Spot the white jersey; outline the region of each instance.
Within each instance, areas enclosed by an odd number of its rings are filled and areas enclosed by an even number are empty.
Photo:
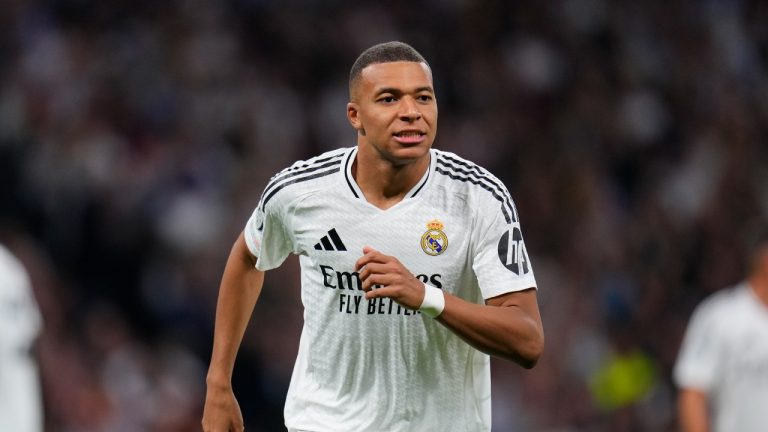
[[[29,432],[42,432],[42,407],[37,368],[31,354],[31,347],[40,330],[41,320],[32,292],[28,276],[22,265],[7,249],[0,245],[0,431]]]
[[[679,387],[696,389],[708,395],[713,417],[713,432],[764,432],[768,426],[768,307],[759,300],[747,284],[742,284],[714,294],[697,307],[690,321],[674,372],[675,381]]]
[[[490,431],[490,357],[474,349],[437,322],[416,311],[407,310],[389,299],[366,300],[354,266],[366,245],[399,259],[419,280],[476,304],[502,294],[537,286],[520,229],[517,212],[505,186],[489,172],[453,154],[432,149],[429,170],[400,203],[384,211],[367,202],[350,172],[358,148],[337,149],[306,161],[300,161],[272,178],[245,229],[245,240],[251,252],[258,258],[257,268],[264,271],[279,266],[290,252],[300,256],[304,323],[299,350],[285,406],[285,418],[287,429],[318,432],[403,431]]]

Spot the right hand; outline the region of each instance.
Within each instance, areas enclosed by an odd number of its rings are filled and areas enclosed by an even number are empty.
[[[244,431],[244,422],[240,408],[231,387],[225,386],[213,386],[209,384],[206,396],[202,422],[203,432],[240,432]]]

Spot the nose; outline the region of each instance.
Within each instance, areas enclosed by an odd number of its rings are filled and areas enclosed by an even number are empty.
[[[416,103],[414,99],[409,97],[402,98],[401,108],[400,119],[409,123],[421,119],[421,114]]]

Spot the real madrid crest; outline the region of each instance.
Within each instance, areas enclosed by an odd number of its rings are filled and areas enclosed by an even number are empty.
[[[444,224],[436,219],[427,223],[428,230],[422,235],[420,243],[423,251],[429,255],[434,256],[440,255],[442,253],[447,249],[448,243],[448,239],[445,233],[443,232]]]

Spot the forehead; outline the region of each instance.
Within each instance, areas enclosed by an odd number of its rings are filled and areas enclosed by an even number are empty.
[[[360,88],[369,91],[375,91],[381,88],[394,88],[401,89],[406,91],[415,88],[432,87],[432,76],[430,68],[424,63],[400,61],[396,62],[377,63],[366,66],[361,72]]]

